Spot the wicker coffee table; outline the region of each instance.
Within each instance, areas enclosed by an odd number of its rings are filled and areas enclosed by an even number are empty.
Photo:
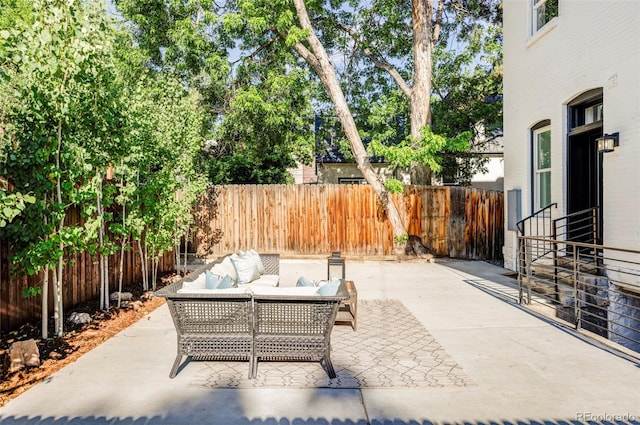
[[[357,329],[357,290],[353,281],[345,281],[345,285],[347,289],[349,298],[341,302],[336,318],[335,324],[339,325],[343,324],[350,325],[355,332]]]

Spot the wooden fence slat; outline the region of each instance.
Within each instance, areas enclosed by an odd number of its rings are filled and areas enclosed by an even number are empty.
[[[390,224],[376,197],[375,193],[369,185],[256,185],[247,186],[229,185],[212,188],[218,196],[214,199],[220,214],[213,216],[206,198],[196,209],[198,229],[193,235],[193,246],[214,256],[251,248],[265,252],[278,252],[282,254],[326,254],[338,249],[346,255],[392,255],[394,243]],[[500,260],[502,256],[504,214],[502,193],[459,187],[407,186],[403,194],[392,197],[410,234],[417,234],[434,254],[459,258]],[[218,244],[199,246],[208,242],[204,236],[220,230],[222,238]]]
[[[38,326],[41,318],[41,296],[26,298],[22,297],[22,288],[29,286],[41,286],[44,278],[44,272],[28,277],[18,274],[16,266],[10,264],[10,255],[7,241],[0,241],[0,331],[12,330],[27,322],[32,322]],[[82,302],[97,299],[99,294],[99,274],[98,258],[85,254],[65,255],[66,265],[63,270],[63,298],[65,311]],[[125,252],[123,270],[123,285],[140,284],[142,279],[141,263],[136,250],[131,249]],[[109,291],[117,290],[119,262],[120,253],[109,258]],[[167,252],[161,260],[159,269],[160,273],[172,273],[175,268],[175,257],[173,252]],[[48,294],[49,313],[53,314],[54,293],[52,287],[53,282],[50,274]],[[72,211],[68,216],[69,224],[81,223],[80,214]]]

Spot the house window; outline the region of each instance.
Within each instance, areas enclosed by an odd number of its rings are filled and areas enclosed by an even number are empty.
[[[351,177],[347,178],[338,178],[338,183],[341,184],[366,184],[366,180],[363,178],[354,177]]]
[[[534,149],[534,179],[535,209],[541,209],[551,204],[551,131],[549,126],[534,130],[533,136]]]
[[[578,105],[572,105],[570,108],[570,130],[576,129],[584,126],[588,126],[591,124],[597,124],[601,125],[603,118],[603,104],[601,96],[600,98],[595,100]]]
[[[558,16],[558,4],[559,0],[532,0],[532,23],[533,33],[536,33],[538,31],[554,18]]]

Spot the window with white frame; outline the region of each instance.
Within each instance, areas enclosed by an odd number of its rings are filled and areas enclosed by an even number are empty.
[[[558,4],[559,0],[530,0],[532,5],[532,33],[534,34],[541,29],[554,18],[558,16]]]
[[[543,208],[551,204],[551,131],[549,126],[547,126],[533,130],[534,172],[534,191],[535,197],[534,201],[536,210]]]

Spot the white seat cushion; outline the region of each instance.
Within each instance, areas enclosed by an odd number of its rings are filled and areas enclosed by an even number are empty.
[[[262,275],[257,279],[249,283],[248,285],[254,287],[275,287],[279,286],[279,275]]]
[[[243,294],[248,293],[248,288],[242,287],[243,288],[234,287],[232,288],[217,289],[195,288],[182,288],[176,291],[177,293],[188,294]]]
[[[251,288],[252,294],[257,295],[298,296],[308,296],[316,294],[317,288],[313,287],[277,287],[257,286]]]

